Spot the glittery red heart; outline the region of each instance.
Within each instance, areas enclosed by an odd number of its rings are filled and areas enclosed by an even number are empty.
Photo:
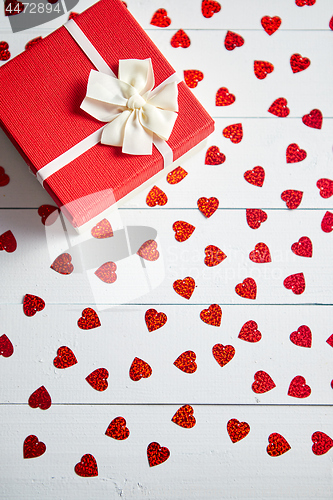
[[[221,6],[217,1],[211,0],[202,0],[201,11],[202,11],[202,15],[206,18],[210,18],[216,13],[220,12],[221,8]]]
[[[254,61],[254,72],[256,77],[261,80],[266,78],[267,74],[268,74],[272,73],[274,69],[274,65],[267,61],[258,60]]]
[[[0,337],[0,355],[1,355],[6,358],[10,357],[13,353],[14,352],[14,348],[12,343],[8,337],[4,334],[1,336]]]
[[[164,462],[169,458],[170,454],[170,453],[169,449],[165,447],[161,447],[159,443],[155,442],[153,442],[148,445],[147,450],[147,454],[148,462],[150,467],[156,466]]]
[[[195,229],[195,226],[183,221],[177,221],[173,224],[172,228],[175,233],[175,239],[179,242],[183,242],[185,241],[191,236]]]
[[[286,204],[287,208],[292,209],[297,209],[300,204],[302,200],[303,195],[303,191],[291,190],[285,190],[281,195],[281,199],[286,202]]]
[[[260,166],[256,166],[251,170],[246,171],[244,174],[244,179],[249,183],[258,187],[262,187],[265,177],[265,172],[264,168]]]
[[[228,106],[234,103],[236,99],[235,95],[234,95],[230,93],[229,92],[228,88],[222,87],[220,88],[219,88],[216,94],[216,97],[215,102],[216,106]]]
[[[97,223],[91,230],[91,234],[94,238],[98,239],[102,239],[109,238],[113,236],[113,231],[110,222],[106,219],[104,217],[104,219]]]
[[[64,275],[68,275],[72,273],[74,269],[74,267],[72,263],[71,264],[72,259],[71,255],[68,253],[63,253],[56,258],[50,267],[57,272]]]
[[[270,113],[278,117],[285,117],[289,115],[290,111],[288,107],[287,106],[287,100],[284,98],[277,98],[271,105],[268,110]]]
[[[200,313],[200,317],[202,321],[210,325],[218,327],[221,325],[222,311],[221,307],[220,306],[216,304],[211,304],[208,309],[203,309]]]
[[[0,44],[0,62],[1,60],[5,61],[9,59],[11,55],[8,49],[9,47],[8,43],[4,41],[1,41]]]
[[[261,394],[269,391],[276,387],[276,386],[273,380],[266,372],[261,370],[262,371],[257,371],[254,375],[254,381],[252,385],[252,390],[257,394]]]
[[[39,297],[34,295],[27,294],[24,296],[23,305],[23,310],[25,315],[30,317],[33,316],[38,312],[44,309],[45,305],[45,304],[44,300]]]
[[[195,352],[191,351],[185,351],[175,360],[173,364],[179,369],[184,372],[187,373],[194,373],[197,369],[197,365],[195,361],[196,360],[196,356]]]
[[[72,366],[76,364],[77,364],[77,360],[73,352],[69,347],[65,346],[61,346],[57,351],[57,356],[53,361],[54,366],[59,369],[64,369]]]
[[[264,16],[261,20],[261,24],[264,29],[268,35],[272,35],[274,32],[278,30],[280,26],[282,21],[280,17],[276,16],[272,17],[268,16]]]
[[[244,298],[250,299],[254,300],[256,298],[257,290],[257,286],[255,280],[251,278],[247,278],[243,280],[243,282],[236,285],[235,290],[238,295]]]
[[[0,236],[0,251],[4,249],[7,253],[11,253],[15,251],[17,247],[17,243],[12,231],[8,230]]]
[[[93,477],[98,476],[98,470],[97,463],[93,455],[90,454],[86,454],[81,457],[81,461],[80,462],[76,464],[74,469],[76,474],[82,477]]]
[[[46,450],[46,447],[44,443],[38,440],[37,436],[33,435],[28,435],[24,441],[23,448],[23,455],[24,459],[35,458],[36,458],[44,454]]]
[[[267,213],[260,209],[246,209],[246,219],[249,226],[253,229],[257,229],[260,227],[261,223],[265,222],[267,219]]]
[[[230,438],[233,443],[235,443],[246,437],[249,433],[250,431],[250,427],[248,423],[246,422],[240,422],[236,419],[230,419],[227,424],[227,431]]]
[[[322,128],[322,124],[323,118],[321,111],[317,109],[312,109],[309,114],[304,115],[302,118],[302,122],[307,126],[311,128],[320,129]]]
[[[229,51],[233,50],[237,47],[241,47],[244,43],[244,38],[239,35],[238,34],[231,31],[228,31],[225,37],[224,44],[225,48]]]
[[[304,274],[302,273],[298,273],[291,275],[286,278],[285,279],[283,283],[286,289],[291,289],[294,294],[299,295],[303,293],[305,289],[305,283]]]
[[[5,12],[5,16],[11,16],[20,14],[24,9],[25,8],[23,3],[19,1],[15,0],[5,0],[5,6],[4,4]]]
[[[189,300],[192,295],[195,287],[195,281],[194,279],[190,277],[186,277],[185,279],[181,280],[176,280],[173,284],[173,289],[174,289],[176,293],[185,298]]]
[[[321,197],[326,199],[327,198],[331,197],[333,194],[333,181],[329,179],[325,178],[323,178],[318,180],[316,184],[317,188],[319,188],[320,192],[319,193]]]
[[[333,346],[333,333],[326,341],[332,348]]]
[[[181,29],[180,29],[173,35],[170,42],[172,47],[176,48],[180,47],[184,48],[188,48],[189,47],[191,43],[190,39],[186,33]]]
[[[268,445],[266,450],[269,455],[273,457],[279,456],[285,453],[291,449],[290,445],[289,444],[285,438],[281,435],[277,433],[272,433],[268,438],[269,445]]]
[[[43,39],[42,36],[39,36],[27,42],[25,46],[25,50],[27,50],[31,48],[41,41]]]
[[[79,13],[74,12],[70,12],[69,17],[68,15],[68,20],[73,19],[74,19],[79,16]],[[124,3],[126,2],[121,2]]]
[[[116,264],[114,262],[110,261],[105,263],[96,270],[94,274],[102,281],[105,283],[111,284],[115,282],[117,279],[117,275],[115,272],[117,268]]]
[[[205,248],[205,257],[204,262],[206,266],[211,267],[215,266],[219,264],[225,259],[227,258],[227,257],[222,250],[217,247],[213,245],[210,245]]]
[[[167,12],[164,8],[159,8],[154,14],[151,19],[150,24],[155,26],[158,27],[163,27],[161,28],[168,27],[171,23],[171,19],[167,16]]]
[[[261,340],[262,336],[261,332],[258,330],[258,326],[256,322],[252,320],[248,320],[242,327],[239,333],[238,338],[247,342],[254,343],[258,342]]]
[[[50,205],[43,205],[38,208],[38,214],[41,218],[41,221],[43,225],[49,226],[53,224],[57,219],[60,211],[57,207]],[[50,215],[53,214],[52,216]]]
[[[208,165],[219,165],[224,163],[226,159],[225,155],[219,151],[221,150],[216,146],[212,146],[210,147],[209,147],[206,153],[205,160],[205,164]]]
[[[290,384],[288,391],[288,395],[293,397],[300,398],[305,398],[311,395],[311,389],[307,384],[306,386],[306,381],[304,377],[300,376],[295,376],[297,377],[294,377]]]
[[[296,53],[291,56],[290,61],[291,68],[294,74],[295,73],[306,70],[309,66],[311,62],[307,57],[303,58],[300,54]]]
[[[287,147],[286,154],[286,162],[289,163],[295,163],[303,161],[307,156],[307,154],[305,150],[299,148],[299,147],[296,143],[292,143]]]
[[[219,204],[219,200],[215,197],[211,197],[208,199],[204,197],[202,197],[198,199],[197,204],[198,208],[203,215],[207,218],[211,217],[215,212],[218,208]]]
[[[157,249],[157,242],[154,240],[147,240],[147,241],[143,243],[137,252],[137,255],[148,261],[156,261],[159,257],[159,252]]]
[[[137,357],[135,357],[132,363],[129,371],[129,375],[131,379],[131,380],[136,381],[140,380],[142,378],[147,378],[151,376],[152,372],[152,370],[149,364],[141,359]]]
[[[241,122],[236,124],[233,124],[228,126],[223,129],[223,137],[228,138],[232,141],[231,142],[236,144],[240,142],[242,142],[241,141],[243,137],[243,130]]]
[[[39,408],[43,410],[50,408],[51,404],[51,398],[49,393],[44,386],[41,386],[35,391],[31,394],[29,398],[28,403],[31,408]]]
[[[105,433],[108,437],[112,437],[114,439],[120,440],[124,440],[128,438],[130,433],[129,429],[126,426],[126,421],[123,417],[119,416],[119,417],[114,418],[110,423]]]
[[[109,376],[109,373],[107,369],[103,368],[99,368],[90,373],[86,378],[86,380],[91,386],[91,387],[100,392],[105,391],[108,387],[108,382],[107,380]]]
[[[168,174],[166,179],[169,184],[177,184],[183,180],[188,174],[188,172],[183,169],[183,168],[179,166]]]
[[[311,438],[313,443],[314,443],[312,447],[312,452],[316,455],[322,455],[328,452],[333,446],[333,440],[326,434],[320,431],[315,431],[317,432],[313,433]]]
[[[333,15],[329,22],[329,27],[332,31],[333,30]]]
[[[85,308],[82,312],[82,316],[79,318],[77,323],[79,328],[85,330],[89,330],[101,326],[101,323],[97,314],[92,308]]]
[[[215,344],[212,349],[212,353],[215,359],[220,366],[223,367],[230,362],[233,358],[235,354],[235,348],[231,345]]]
[[[190,428],[194,427],[196,423],[196,419],[193,415],[194,411],[193,407],[190,405],[186,404],[179,408],[174,415],[171,420],[175,423],[181,427],[186,428]]]
[[[5,169],[2,167],[0,167],[0,187],[2,187],[7,186],[10,181],[10,180],[9,176],[5,173]]]
[[[312,245],[311,239],[305,236],[304,236],[300,238],[299,238],[298,242],[293,243],[291,247],[292,252],[297,255],[300,256],[307,257],[311,258],[313,250]]]
[[[157,205],[162,206],[163,206],[167,203],[168,199],[166,194],[159,188],[157,186],[153,186],[153,187],[149,192],[146,198],[146,204],[151,207],[153,207]]]
[[[267,263],[271,262],[271,257],[270,252],[268,247],[265,243],[261,242],[255,245],[255,249],[250,252],[249,257],[250,260],[256,263]]]
[[[315,4],[316,2],[316,0],[295,0],[295,4],[300,7],[305,6],[311,6]]]
[[[145,316],[145,321],[149,332],[155,331],[165,325],[167,321],[167,316],[165,313],[161,312],[156,312],[158,311],[154,309],[150,309],[146,311]]]
[[[324,232],[328,233],[332,231],[333,229],[333,213],[327,211],[324,216],[321,222],[321,228]]]
[[[184,70],[184,78],[185,82],[189,88],[196,88],[199,82],[203,80],[204,76],[204,75],[201,71],[197,70]]]
[[[305,325],[301,325],[298,329],[290,334],[290,341],[294,344],[298,346],[307,348],[311,348],[312,342],[312,335],[311,331],[309,327]]]

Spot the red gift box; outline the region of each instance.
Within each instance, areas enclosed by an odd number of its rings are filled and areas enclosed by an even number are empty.
[[[28,164],[34,174],[46,165],[105,125],[83,111],[80,106],[85,96],[89,74],[95,67],[66,28],[62,26],[32,47],[0,67],[0,125]],[[121,153],[121,148],[98,143],[46,179],[43,186],[60,208],[66,206],[66,215],[74,226],[79,228],[163,170],[165,165],[161,153],[153,146],[152,155],[142,156]],[[74,19],[76,23],[111,69],[117,76],[119,59],[152,59],[156,87],[173,74],[174,70],[127,9],[121,0],[101,0]],[[180,82],[178,86],[178,118],[167,142],[173,153],[174,162],[213,132],[215,123],[184,83]]]

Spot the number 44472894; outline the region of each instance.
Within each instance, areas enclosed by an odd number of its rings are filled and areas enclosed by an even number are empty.
[[[5,15],[13,15],[18,14],[22,12],[35,13],[42,13],[46,12],[47,13],[56,12],[60,13],[60,1],[54,4],[49,3],[45,4],[41,3],[35,3],[15,2],[14,6],[10,1],[5,8]]]

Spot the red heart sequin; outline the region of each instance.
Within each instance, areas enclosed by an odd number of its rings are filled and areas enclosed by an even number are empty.
[[[291,190],[285,190],[281,195],[281,199],[286,202],[286,204],[287,208],[292,209],[297,209],[300,204],[302,200],[303,195],[303,191]]]
[[[76,474],[82,477],[93,477],[98,476],[98,470],[97,463],[93,455],[90,454],[86,454],[81,457],[81,461],[80,462],[76,464],[74,469]]]
[[[216,304],[211,304],[208,309],[204,309],[200,312],[200,316],[201,320],[207,324],[218,327],[221,325],[222,311],[221,307],[220,306]]]
[[[56,258],[50,267],[55,271],[59,273],[64,275],[68,275],[72,273],[74,269],[74,267],[72,263],[71,264],[72,259],[71,255],[68,253],[63,253]]]
[[[305,325],[301,325],[298,329],[290,334],[290,341],[294,344],[298,346],[307,348],[311,348],[312,342],[312,335],[311,331],[309,327]]]
[[[5,16],[11,16],[20,14],[24,9],[25,8],[23,3],[19,1],[15,0],[5,0],[5,6],[4,4],[5,10]]]
[[[151,207],[153,207],[157,205],[162,206],[163,206],[167,203],[168,199],[166,194],[159,188],[157,186],[153,186],[153,187],[149,192],[146,198],[146,204]]]
[[[180,29],[173,35],[170,42],[172,47],[176,48],[180,47],[184,48],[188,48],[189,47],[191,43],[190,39],[186,33],[181,29]]]
[[[43,205],[38,208],[38,214],[41,218],[41,221],[43,225],[49,226],[53,224],[57,219],[60,212],[60,211],[57,207],[50,205]]]
[[[173,224],[172,228],[175,233],[175,239],[179,242],[183,242],[185,241],[191,236],[195,229],[195,226],[183,221],[177,221]]]
[[[202,11],[202,15],[206,18],[210,18],[216,13],[220,12],[221,8],[221,6],[217,1],[213,0],[202,0],[201,11]]]
[[[27,42],[25,46],[25,50],[27,50],[31,48],[41,41],[43,39],[42,36],[39,36]]]
[[[195,352],[191,351],[185,351],[175,360],[173,364],[182,371],[186,373],[194,373],[197,369],[197,365],[195,361],[196,360],[196,356]]]
[[[255,280],[251,278],[247,278],[243,280],[243,282],[236,285],[235,290],[238,295],[244,298],[250,299],[254,300],[256,298],[257,290],[257,286]]]
[[[329,22],[329,27],[332,31],[333,30],[333,15]]]
[[[238,144],[242,140],[243,136],[243,130],[241,122],[236,124],[233,124],[228,126],[223,129],[223,136],[230,139],[232,143]]]
[[[306,386],[306,381],[304,377],[300,376],[295,376],[297,377],[294,377],[290,384],[288,391],[288,395],[293,397],[300,398],[305,398],[311,395],[311,389],[307,384]]]
[[[212,349],[212,353],[215,359],[220,366],[223,367],[230,362],[233,358],[235,354],[235,348],[231,345],[215,344]]]
[[[195,281],[194,279],[190,277],[186,277],[185,279],[181,280],[176,280],[173,284],[173,289],[174,289],[176,293],[185,298],[189,300],[192,295],[195,287]]]
[[[311,258],[313,252],[312,243],[309,237],[304,236],[300,238],[299,238],[298,242],[296,242],[292,244],[291,249],[293,253],[299,256],[307,257]]]
[[[177,184],[182,180],[188,175],[188,172],[181,167],[179,166],[168,174],[166,179],[169,184]]]
[[[333,213],[327,211],[324,216],[321,222],[321,228],[324,232],[328,233],[332,231],[333,229]]]
[[[77,364],[77,360],[72,350],[66,346],[63,346],[57,349],[57,356],[53,361],[54,366],[59,369],[64,369],[72,366],[76,364]]]
[[[258,330],[258,326],[256,322],[252,320],[248,320],[242,327],[239,333],[238,338],[245,341],[252,343],[255,343],[260,341],[262,337],[262,333]]]
[[[128,438],[130,433],[129,429],[126,426],[126,421],[123,417],[119,416],[119,417],[114,418],[110,423],[105,433],[107,436],[117,440],[124,440]]]
[[[272,73],[274,69],[274,65],[271,63],[267,61],[256,60],[255,62],[254,60],[254,72],[256,77],[261,80],[266,78],[267,74],[268,74]]]
[[[300,7],[305,6],[311,6],[315,4],[316,2],[316,0],[295,0],[295,4]]]
[[[131,379],[131,380],[136,381],[140,380],[142,378],[147,378],[151,376],[152,372],[150,365],[146,362],[139,358],[135,357],[132,363],[129,371],[129,375]]]
[[[287,100],[284,98],[277,98],[271,105],[268,110],[270,113],[278,117],[285,117],[289,115],[290,111],[288,107],[287,106]]]
[[[159,257],[159,252],[157,249],[157,242],[154,240],[147,240],[147,241],[143,243],[137,252],[137,255],[148,261],[156,261]]]
[[[216,97],[215,102],[216,106],[228,106],[234,103],[236,99],[235,95],[234,95],[230,93],[229,92],[228,88],[222,87],[220,88],[219,88],[216,94]]]
[[[211,217],[215,212],[218,208],[219,204],[219,200],[215,197],[211,197],[208,199],[204,197],[202,197],[198,199],[197,204],[198,208],[203,215],[207,218]]]
[[[102,281],[105,283],[111,284],[115,282],[117,279],[117,275],[115,272],[117,268],[116,264],[114,262],[110,261],[105,263],[96,270],[94,274]]]
[[[244,179],[249,183],[258,187],[262,187],[265,177],[265,172],[264,168],[260,166],[256,166],[251,170],[246,171],[244,174]]]
[[[262,371],[257,371],[254,375],[254,381],[252,384],[252,390],[257,394],[261,394],[269,391],[276,387],[276,386],[272,378],[266,372],[261,370]]]
[[[231,31],[228,31],[225,37],[224,44],[225,48],[229,51],[233,50],[237,47],[241,47],[244,43],[244,38],[239,35],[238,34]]]
[[[249,433],[250,431],[250,427],[248,423],[246,422],[240,422],[236,419],[230,419],[227,424],[227,431],[230,438],[233,443],[235,443],[246,437]]]
[[[103,368],[100,368],[95,370],[86,377],[86,380],[95,390],[100,391],[105,391],[108,387],[108,382],[107,380],[109,376],[109,373],[107,369]]]
[[[31,408],[39,408],[43,410],[50,408],[51,404],[51,398],[49,393],[44,386],[41,386],[35,391],[31,394],[29,398],[28,403]]]
[[[265,222],[267,219],[267,213],[260,209],[246,209],[246,219],[249,226],[253,229],[257,229],[260,227],[261,223]]]
[[[89,330],[101,326],[101,323],[97,314],[92,308],[85,308],[82,312],[82,316],[79,318],[77,323],[79,328],[85,330]]]
[[[321,197],[326,199],[327,198],[331,197],[333,194],[333,181],[329,179],[325,178],[323,178],[318,180],[316,184],[317,188],[319,188],[319,193]]]
[[[280,26],[282,21],[280,17],[276,16],[272,17],[268,16],[264,16],[261,20],[261,24],[264,29],[268,35],[272,35],[274,32],[278,30]]]
[[[155,331],[165,325],[167,321],[167,316],[166,314],[162,312],[158,312],[154,309],[150,309],[146,311],[145,316],[145,321],[149,332]]]
[[[305,150],[299,148],[299,146],[295,143],[291,143],[293,144],[288,145],[286,152],[286,162],[289,163],[295,163],[303,161],[307,156],[307,154]]]
[[[316,455],[322,455],[328,452],[333,446],[333,440],[326,434],[320,431],[315,431],[317,432],[313,433],[311,438],[313,443],[314,443],[312,447],[312,452]]]
[[[205,164],[208,165],[219,165],[224,163],[226,159],[225,155],[219,151],[221,150],[216,146],[212,146],[210,147],[209,147],[206,153],[205,160]]]
[[[44,454],[46,450],[46,447],[44,443],[38,440],[37,436],[33,435],[30,435],[26,437],[26,438],[23,445],[23,455],[24,459],[35,458],[36,458]]]
[[[290,65],[293,72],[294,73],[296,73],[304,70],[310,66],[311,60],[306,57],[303,58],[300,54],[296,53],[291,56],[290,61]]]
[[[5,169],[2,167],[0,167],[0,187],[2,187],[7,186],[10,181],[10,180],[9,176],[5,173]]]
[[[161,447],[159,443],[155,442],[153,442],[148,445],[147,450],[147,455],[149,466],[152,467],[160,464],[164,462],[169,458],[170,454],[170,453],[169,449],[165,447]]]
[[[25,315],[30,317],[35,315],[37,311],[38,312],[44,309],[45,305],[45,304],[44,300],[39,297],[34,295],[26,294],[24,297],[23,306],[23,310]]]
[[[4,333],[1,337],[0,335],[0,355],[1,355],[6,358],[10,357],[13,353],[14,352],[14,348],[12,343],[9,339]]]
[[[197,70],[184,70],[184,78],[185,82],[189,88],[196,88],[199,82],[203,80],[204,76],[204,75],[201,71]]]
[[[333,346],[333,333],[326,341],[332,348]]]
[[[171,23],[171,19],[167,16],[167,12],[165,9],[161,8],[156,11],[152,17],[150,24],[155,26],[158,27],[163,27],[161,28],[168,27]]]
[[[285,438],[281,435],[277,433],[272,433],[268,438],[269,445],[268,445],[266,450],[269,455],[273,457],[279,456],[285,453],[291,449],[290,445],[289,444]]]
[[[97,223],[91,230],[91,234],[94,238],[98,239],[102,239],[112,237],[113,235],[113,231],[110,222],[106,219],[104,217],[104,219]]]
[[[286,289],[291,289],[294,294],[299,295],[303,293],[305,289],[305,281],[303,273],[297,273],[292,275],[291,275],[286,278],[285,279],[283,283]]]
[[[307,126],[311,128],[320,129],[322,128],[322,124],[323,118],[321,111],[317,109],[312,109],[309,114],[304,115],[302,118],[302,122]]]
[[[0,236],[0,251],[4,249],[7,253],[11,253],[15,251],[17,247],[17,243],[12,231],[8,230]]]
[[[215,266],[219,264],[225,259],[227,258],[227,257],[222,250],[217,247],[213,245],[210,245],[205,248],[205,257],[204,262],[206,266],[211,267]]]
[[[271,262],[271,257],[270,252],[268,247],[265,243],[261,242],[255,245],[255,249],[250,252],[249,257],[250,260],[256,263],[267,263]]]
[[[196,419],[193,415],[194,411],[193,407],[190,405],[186,404],[179,408],[174,415],[171,420],[175,423],[181,427],[186,428],[190,428],[194,427],[196,423]]]

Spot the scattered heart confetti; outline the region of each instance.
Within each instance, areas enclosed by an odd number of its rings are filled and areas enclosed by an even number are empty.
[[[271,36],[274,32],[278,30],[282,22],[281,18],[277,16],[272,17],[268,16],[264,16],[261,20],[261,24],[267,34]]]
[[[300,238],[299,238],[298,242],[293,243],[291,247],[292,252],[297,255],[299,256],[311,258],[313,254],[313,247],[310,238],[304,236]]]
[[[290,65],[293,72],[294,73],[300,72],[303,71],[309,67],[311,62],[309,58],[305,57],[302,57],[300,54],[296,53],[291,56],[290,61]]]
[[[7,253],[11,253],[15,251],[17,247],[17,243],[12,231],[8,230],[0,236],[0,251],[4,249]]]
[[[171,23],[171,19],[168,17],[167,12],[165,9],[161,8],[156,11],[152,17],[150,24],[160,28],[168,27]]]
[[[196,88],[199,82],[203,80],[204,76],[204,75],[201,71],[197,70],[184,70],[184,78],[186,85],[190,88]]]
[[[268,445],[266,450],[269,455],[273,457],[279,456],[289,451],[291,448],[287,440],[281,435],[277,433],[272,433],[268,438],[269,445]]]
[[[0,167],[0,187],[3,187],[7,185],[10,181],[10,177],[5,173],[5,169],[2,167]]]
[[[333,346],[333,333],[326,341],[332,348]]]
[[[25,50],[27,50],[31,48],[41,41],[43,39],[42,36],[39,36],[27,42],[25,46]]]
[[[295,163],[303,161],[307,156],[307,154],[305,150],[299,148],[299,147],[296,143],[292,143],[287,147],[286,154],[286,162],[289,163]]]
[[[41,386],[35,391],[31,394],[29,398],[28,403],[31,408],[39,408],[43,410],[47,410],[51,405],[51,398],[49,393],[44,386]]]
[[[223,260],[227,258],[227,257],[222,250],[217,247],[213,245],[210,245],[205,248],[205,257],[204,262],[206,266],[211,267],[216,266],[222,262]]]
[[[8,49],[9,49],[9,46],[7,42],[3,41],[1,41],[0,44],[0,61],[4,61],[8,60],[11,56],[11,54]],[[7,15],[9,15],[8,13]],[[6,3],[5,4],[6,6]]]
[[[258,263],[267,263],[271,262],[271,258],[270,251],[268,247],[265,243],[261,242],[255,245],[255,249],[251,251],[249,255],[249,259],[253,262]]]
[[[244,38],[239,35],[238,34],[231,31],[228,31],[225,37],[224,44],[225,48],[229,51],[233,50],[237,47],[241,47],[244,43]]]
[[[60,212],[58,208],[52,205],[43,205],[38,208],[38,214],[41,218],[41,221],[43,225],[49,226],[53,224],[57,219]]]
[[[106,219],[104,218],[94,226],[91,230],[91,234],[94,238],[98,239],[102,239],[109,238],[113,236],[113,231],[110,222]]]
[[[289,115],[290,111],[288,107],[287,106],[287,100],[284,98],[277,98],[271,105],[268,110],[270,113],[278,117],[285,117]]]
[[[321,111],[317,109],[312,109],[309,114],[304,115],[302,118],[302,122],[307,126],[311,128],[320,129],[322,128],[322,124],[323,118]]]
[[[95,370],[86,377],[86,380],[95,390],[100,391],[105,391],[108,387],[108,382],[107,380],[109,376],[109,373],[107,369],[103,368],[100,368]]]
[[[184,242],[185,241],[191,236],[195,229],[195,226],[192,225],[184,221],[177,221],[173,224],[172,228],[175,233],[175,239],[180,242]]]
[[[235,288],[236,294],[244,298],[251,299],[253,300],[256,299],[257,290],[257,286],[255,281],[253,278],[247,277],[249,278],[244,279],[242,283],[237,284]]]
[[[219,165],[224,163],[226,159],[225,155],[219,151],[221,150],[216,146],[212,146],[210,147],[209,147],[206,153],[205,160],[205,164],[208,165]]]
[[[215,102],[216,106],[228,106],[234,103],[236,99],[235,95],[234,95],[230,93],[229,92],[228,88],[224,87],[220,87],[222,88],[219,88],[216,94],[216,97]]]
[[[105,263],[96,270],[94,274],[102,281],[105,283],[111,284],[115,282],[117,279],[117,274],[114,272],[118,269],[115,263],[111,261]]]
[[[309,327],[305,325],[301,325],[298,329],[290,334],[290,341],[294,344],[298,346],[307,348],[311,348],[312,342],[312,333]]]
[[[147,454],[148,462],[150,467],[156,466],[164,462],[169,458],[170,454],[170,453],[169,449],[165,447],[161,447],[159,443],[155,442],[153,442],[148,445],[147,450]]]
[[[315,4],[316,2],[316,0],[295,0],[295,4],[300,7],[307,6],[311,6]]]
[[[323,178],[318,180],[316,184],[317,188],[319,188],[319,193],[321,197],[326,199],[327,198],[331,197],[333,194],[333,181],[329,179],[325,178]]]
[[[80,462],[76,464],[74,470],[77,475],[83,477],[93,477],[98,476],[98,470],[97,463],[93,455],[89,454],[84,454],[81,458]]]
[[[155,330],[159,329],[166,324],[167,320],[167,316],[166,314],[162,312],[158,312],[154,309],[148,309],[145,314],[145,321],[149,332],[155,331]]]
[[[189,173],[185,170],[180,166],[179,166],[168,174],[166,179],[169,184],[177,184],[183,180],[188,174]]]
[[[130,433],[129,429],[126,426],[126,421],[123,417],[119,416],[119,417],[114,418],[110,423],[105,433],[107,436],[117,440],[124,440],[128,438]]]
[[[243,137],[243,130],[241,122],[236,124],[233,124],[228,126],[223,129],[223,135],[225,138],[229,138],[231,142],[236,144],[240,143]]]
[[[6,358],[10,357],[13,353],[14,352],[14,348],[12,343],[8,337],[4,334],[1,336],[0,337],[0,355],[1,355]]]
[[[180,29],[173,35],[170,42],[172,47],[176,48],[180,47],[184,48],[188,48],[189,47],[191,43],[190,39],[186,33],[181,29]]]
[[[82,316],[79,318],[77,323],[79,328],[85,330],[89,330],[101,326],[101,323],[99,318],[96,312],[91,308],[85,308],[82,312]]]
[[[202,197],[198,199],[197,204],[198,208],[203,215],[207,218],[211,217],[215,212],[218,208],[219,204],[219,200],[215,197],[211,197],[208,199],[204,197]]]
[[[314,454],[319,456],[324,454],[328,452],[333,446],[333,441],[328,435],[323,432],[319,431],[315,431],[317,432],[313,433],[311,438],[313,443],[314,443],[312,447],[312,451]]]
[[[132,381],[137,381],[143,378],[147,378],[151,376],[152,372],[150,365],[146,362],[139,358],[135,357],[132,363],[129,371],[129,375]]]
[[[39,297],[34,295],[27,294],[24,296],[23,305],[23,310],[25,315],[30,317],[35,315],[38,312],[44,309],[45,305],[45,304],[44,300]]]
[[[304,274],[302,273],[298,273],[291,275],[286,278],[285,279],[283,283],[286,289],[291,289],[294,294],[299,295],[303,293],[305,289],[305,283]]]
[[[74,267],[72,263],[71,264],[72,259],[71,255],[68,253],[63,253],[57,257],[51,265],[50,268],[57,272],[64,275],[68,275],[72,273],[74,269]]]
[[[321,228],[323,231],[327,233],[332,232],[333,228],[333,213],[327,211],[324,216],[321,222]]]
[[[194,410],[192,406],[187,404],[179,408],[174,415],[171,420],[176,424],[184,428],[190,428],[194,427],[196,423],[196,418],[192,415],[194,414]]]
[[[223,367],[230,362],[233,358],[235,354],[235,348],[231,345],[215,344],[212,349],[212,353],[215,359],[220,366]]]
[[[251,170],[247,170],[244,174],[244,179],[249,183],[253,185],[258,187],[262,187],[264,182],[265,176],[265,172],[264,168],[260,166],[256,166]]]
[[[46,450],[46,445],[42,442],[38,440],[37,436],[33,435],[28,435],[24,441],[23,448],[23,455],[24,459],[35,458],[36,458],[44,454]]]
[[[167,203],[168,199],[166,194],[159,188],[157,186],[153,186],[153,187],[149,192],[146,198],[146,204],[151,207],[153,207],[157,205],[162,206],[163,206]]]
[[[255,60],[254,63],[254,72],[256,77],[261,80],[266,78],[267,75],[273,72],[274,68],[273,64],[267,61]]]
[[[195,361],[196,360],[196,356],[195,352],[191,351],[185,351],[175,360],[173,364],[182,371],[186,373],[194,373],[197,369],[197,365]]]
[[[306,386],[306,381],[304,377],[300,376],[297,376],[292,379],[288,391],[288,395],[293,397],[300,398],[305,398],[311,395],[311,389],[307,384]]]
[[[258,330],[258,326],[256,322],[252,320],[248,320],[242,327],[239,333],[238,338],[247,342],[254,343],[258,342],[261,340],[262,336],[261,332]]]
[[[157,242],[154,240],[147,240],[147,241],[143,243],[137,252],[137,256],[138,255],[144,259],[151,262],[156,261],[159,257],[159,252],[157,249]]]
[[[174,289],[176,293],[185,298],[189,300],[192,295],[195,287],[195,281],[194,279],[190,277],[186,277],[185,279],[181,280],[176,280],[173,284],[173,289]]]
[[[57,357],[55,358],[54,359],[53,363],[56,368],[60,369],[64,369],[72,366],[76,364],[77,360],[73,352],[69,347],[65,346],[61,346],[57,351]]]
[[[297,209],[300,204],[302,200],[303,195],[303,191],[291,190],[284,190],[281,195],[281,199],[286,202],[286,204],[287,208],[292,209]]]
[[[266,212],[260,209],[246,209],[246,216],[247,224],[253,229],[257,229],[260,227],[261,223],[265,222],[267,220],[267,216]]]
[[[210,18],[216,13],[220,12],[221,8],[221,6],[217,1],[211,0],[202,0],[201,11],[202,11],[202,15],[206,18]]]
[[[236,419],[233,418],[228,421],[227,426],[227,431],[230,438],[233,443],[235,443],[241,440],[246,437],[249,433],[250,431],[250,427],[248,423],[246,422],[240,422]]]
[[[252,389],[256,394],[260,394],[265,393],[271,390],[276,387],[276,386],[273,380],[270,376],[269,374],[264,371],[260,370],[261,371],[257,371],[254,375],[254,381],[252,384]]]
[[[204,309],[200,312],[200,316],[201,320],[207,324],[218,327],[221,325],[222,314],[222,310],[220,306],[217,304],[211,304],[208,309]]]

